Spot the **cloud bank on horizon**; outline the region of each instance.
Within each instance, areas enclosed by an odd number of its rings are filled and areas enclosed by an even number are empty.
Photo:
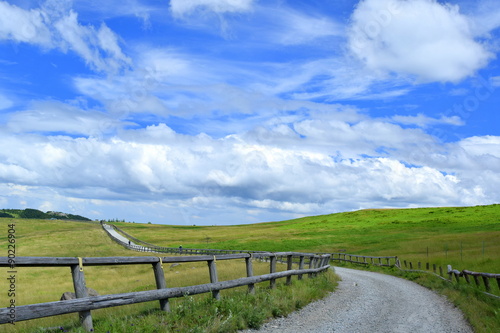
[[[500,202],[499,64],[500,13],[496,1],[362,0],[357,3],[317,1],[312,4],[287,0],[173,0],[153,3],[139,0],[115,1],[27,1],[0,1],[0,206],[7,208],[33,208],[74,213],[97,219],[119,218],[131,221],[173,224],[241,224],[368,208],[480,205]]]

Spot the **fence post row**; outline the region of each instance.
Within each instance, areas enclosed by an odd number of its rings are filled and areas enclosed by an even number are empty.
[[[447,278],[445,278],[442,266],[437,266],[436,264],[432,264],[432,273],[430,270],[430,263],[426,263],[425,266],[426,270],[421,270],[421,262],[418,262],[418,272],[430,273],[443,279],[452,282],[454,276],[456,283],[460,283],[460,277],[463,277],[467,284],[471,284],[470,276],[473,276],[476,287],[481,287],[481,279],[482,279],[486,292],[485,294],[491,297],[498,298],[500,299],[500,296],[489,294],[491,290],[490,279],[495,279],[497,282],[500,291],[500,274],[482,273],[474,272],[466,270],[459,271],[455,269],[453,269],[451,265],[447,265]],[[404,271],[409,265],[410,271],[414,271],[412,262],[408,262],[408,264],[406,260],[403,261],[405,269],[403,269],[397,265],[396,266]],[[437,273],[437,269],[439,269],[439,276]],[[399,262],[399,259],[396,259],[396,262]]]

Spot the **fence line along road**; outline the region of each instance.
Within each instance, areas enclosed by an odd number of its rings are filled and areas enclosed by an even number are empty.
[[[118,227],[113,225],[102,223],[103,228],[111,239],[117,243],[129,249],[142,252],[166,253],[175,254],[195,255],[208,254],[226,254],[249,253],[266,253],[266,251],[235,250],[211,249],[197,249],[191,248],[165,247],[159,246],[143,241],[127,233]]]
[[[250,293],[254,293],[254,285],[259,282],[270,281],[270,288],[276,288],[276,279],[287,277],[286,284],[291,284],[291,277],[296,275],[300,280],[305,273],[313,277],[329,268],[330,255],[319,255],[289,252],[281,253],[264,253],[252,254],[248,253],[234,254],[210,255],[183,257],[98,257],[86,258],[64,257],[17,257],[15,261],[16,269],[24,267],[69,267],[71,270],[75,292],[77,299],[19,306],[0,309],[0,324],[15,322],[64,314],[78,312],[83,326],[88,331],[93,330],[91,311],[97,309],[157,300],[159,301],[161,310],[170,311],[168,299],[171,298],[210,292],[215,299],[221,298],[218,291],[247,285]],[[84,272],[84,266],[129,265],[132,264],[152,264],[157,289],[147,291],[88,297]],[[207,261],[211,283],[178,288],[167,288],[163,267],[163,263],[196,262]],[[247,277],[226,281],[219,281],[216,263],[217,260],[234,260],[237,259],[245,259]],[[270,263],[270,273],[258,276],[253,275],[252,258],[262,258],[268,256]],[[278,256],[286,256],[288,261],[287,271],[277,272],[276,263]],[[0,257],[0,267],[12,267],[12,261],[7,257]],[[293,257],[298,257],[300,264],[297,270],[292,269]],[[307,257],[309,268],[304,268]]]
[[[342,253],[331,253],[331,261],[341,261],[359,264],[369,265],[370,264],[380,266],[384,266],[388,267],[392,266],[397,265],[398,260],[398,256],[367,256],[350,254]],[[385,265],[381,260],[385,260],[386,261]],[[391,264],[391,260],[395,261]]]

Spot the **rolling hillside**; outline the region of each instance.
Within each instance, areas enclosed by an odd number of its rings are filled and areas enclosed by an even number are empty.
[[[368,210],[309,217],[286,221],[232,226],[174,226],[153,224],[115,223],[123,230],[140,239],[159,246],[228,249],[280,251],[341,252],[370,255],[396,255],[404,259],[441,264],[451,264],[455,267],[481,271],[500,272],[500,205],[489,206],[376,210]]]
[[[126,232],[142,240],[161,246],[178,247],[236,249],[276,251],[341,252],[370,255],[396,255],[405,260],[428,262],[444,265],[452,264],[454,268],[496,273],[500,273],[500,205],[474,207],[368,210],[309,217],[287,221],[262,223],[250,225],[218,226],[174,226],[155,224],[115,223]],[[130,251],[116,244],[104,233],[99,224],[61,220],[4,218],[0,222],[6,231],[0,235],[0,242],[7,243],[7,225],[14,223],[15,227],[17,256],[130,256],[157,255]],[[24,268],[22,272],[23,279],[18,284],[20,305],[57,300],[63,292],[73,289],[68,270],[56,268]],[[149,267],[122,266],[109,269],[104,267],[90,267],[85,270],[89,285],[104,294],[121,292],[145,290],[154,288],[154,280]],[[166,274],[170,286],[181,286],[187,283],[202,283],[206,278],[206,264],[190,264],[169,268]],[[130,318],[134,323],[137,319],[131,315],[156,308],[156,304],[141,304],[141,305],[97,311],[96,318],[108,318],[110,314],[119,318]],[[71,326],[75,316],[67,315],[56,319],[51,318],[19,323],[15,330],[27,331],[36,326],[46,327],[61,322]],[[228,278],[242,267],[225,267],[221,262],[221,273],[225,270]],[[44,286],[33,293],[32,286],[40,284]],[[264,272],[269,268],[264,265],[258,269]]]

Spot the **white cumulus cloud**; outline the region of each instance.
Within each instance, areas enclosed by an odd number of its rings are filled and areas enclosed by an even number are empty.
[[[420,81],[457,82],[473,74],[487,64],[492,55],[484,45],[474,39],[470,19],[461,13],[458,5],[442,4],[435,0],[412,0],[408,1],[394,0],[363,0],[357,6],[351,18],[351,23],[349,35],[349,46],[351,51],[369,68],[376,71],[393,73],[412,76]]]

